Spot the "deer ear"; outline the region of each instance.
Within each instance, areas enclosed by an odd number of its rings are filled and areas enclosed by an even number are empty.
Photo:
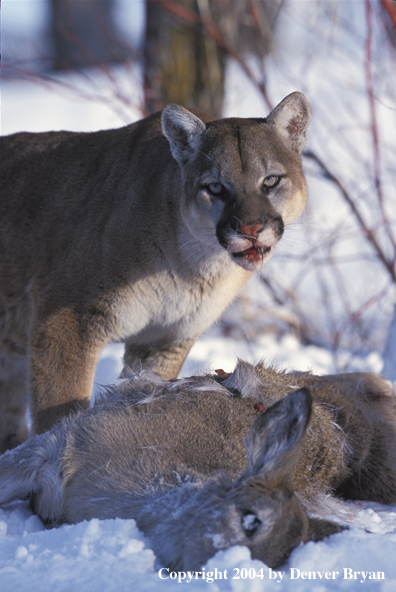
[[[172,155],[178,163],[180,167],[183,167],[187,161],[195,152],[206,129],[204,122],[185,108],[170,103],[163,111],[161,118],[162,131],[168,140],[170,145]]]
[[[266,123],[278,133],[285,142],[289,144],[300,155],[305,145],[306,137],[306,131],[311,118],[311,112],[309,104],[304,95],[298,92],[294,92],[283,99],[275,108],[266,119]]]
[[[243,474],[245,478],[259,476],[267,480],[289,479],[297,463],[301,450],[301,443],[304,436],[311,416],[312,398],[308,389],[302,388],[290,394],[278,401],[259,417],[250,429],[245,440],[248,459],[248,470]]]
[[[348,528],[331,521],[323,519],[317,518],[308,518],[309,526],[309,540],[319,541],[326,537],[344,530],[348,530]]]

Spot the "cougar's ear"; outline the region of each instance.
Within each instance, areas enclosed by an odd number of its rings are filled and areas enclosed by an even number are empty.
[[[192,113],[186,109],[177,105],[169,104],[163,111],[161,118],[162,130],[169,142],[172,155],[178,163],[180,167],[183,167],[188,159],[192,156],[199,144],[201,138],[206,129],[204,122]]]
[[[290,94],[279,103],[266,119],[267,124],[272,128],[300,155],[305,145],[306,137],[306,131],[311,118],[311,112],[309,104],[304,95],[298,92],[295,92]]]

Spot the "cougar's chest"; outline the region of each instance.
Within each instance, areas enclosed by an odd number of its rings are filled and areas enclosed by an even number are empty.
[[[218,271],[217,276],[211,272],[198,274],[193,277],[184,277],[179,274],[166,271],[158,273],[134,283],[123,291],[115,304],[114,311],[120,339],[126,339],[134,335],[139,335],[142,341],[172,338],[181,339],[194,337],[203,333],[231,301],[250,275],[240,268],[227,260],[227,266]]]

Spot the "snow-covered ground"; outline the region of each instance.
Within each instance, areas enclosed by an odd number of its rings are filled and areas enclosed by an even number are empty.
[[[270,580],[270,571],[263,563],[251,559],[247,548],[237,547],[218,552],[204,567],[204,577],[192,581],[173,579],[159,564],[150,547],[150,543],[137,528],[134,520],[91,520],[75,525],[64,525],[56,529],[46,530],[39,518],[31,513],[26,502],[18,501],[0,509],[0,592],[70,592],[77,588],[86,592],[122,592],[126,591],[147,592],[157,590],[200,590],[250,592],[275,589],[296,592],[310,590],[320,591],[331,590],[396,592],[396,506],[388,507],[373,503],[350,503],[345,518],[351,529],[318,543],[311,542],[295,549],[286,565],[279,570],[282,575]],[[217,329],[213,328],[194,346],[182,373],[186,375],[199,370],[222,368],[227,371],[232,370],[237,356],[254,362],[264,357],[268,363],[273,362],[279,367],[325,373],[333,371],[333,360],[328,351],[315,347],[302,347],[294,337],[286,336],[280,341],[268,336],[253,344],[222,337]],[[116,345],[105,348],[95,377],[98,384],[112,382],[117,376],[121,366],[122,346]],[[364,358],[354,358],[353,365],[357,370],[381,370],[381,359],[376,353]]]

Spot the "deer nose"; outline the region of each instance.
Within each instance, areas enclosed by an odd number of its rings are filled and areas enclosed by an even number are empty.
[[[263,230],[264,226],[261,224],[256,224],[249,226],[245,226],[243,225],[238,227],[238,232],[252,238],[258,238],[258,234]]]

